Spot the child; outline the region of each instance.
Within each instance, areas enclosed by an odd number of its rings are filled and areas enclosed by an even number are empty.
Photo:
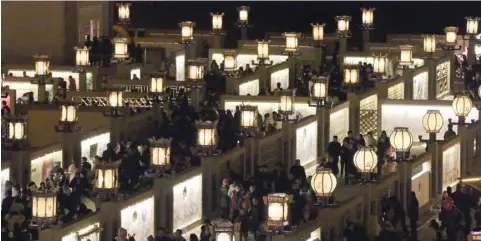
[[[437,221],[433,219],[434,220],[431,220],[429,227],[433,228],[436,233],[436,241],[441,241],[442,239],[442,232],[443,230]]]

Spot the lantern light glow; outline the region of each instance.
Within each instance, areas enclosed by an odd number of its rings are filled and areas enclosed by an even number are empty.
[[[47,192],[32,192],[32,217],[35,222],[42,223],[46,223],[51,222],[55,220],[57,215],[57,192],[45,191]]]
[[[206,121],[204,122],[197,122],[196,124],[198,132],[197,137],[197,144],[202,147],[212,147],[212,148],[216,146],[216,130],[217,122]]]
[[[125,23],[130,21],[130,3],[119,3],[117,4],[118,8],[118,15],[120,22]]]
[[[61,110],[61,116],[60,120],[61,122],[65,122],[72,123],[77,121],[77,118],[76,113],[77,109],[76,105],[72,103],[73,104],[66,104],[62,105]]]
[[[314,79],[313,84],[311,88],[311,97],[316,100],[325,100],[328,95],[328,86],[326,77],[322,76],[320,76],[315,80]]]
[[[269,41],[257,41],[258,45],[257,46],[257,55],[258,59],[268,59],[269,57]]]
[[[34,55],[35,65],[35,72],[36,76],[47,76],[50,72],[50,66],[49,57],[46,55]]]
[[[457,117],[467,117],[470,112],[473,106],[473,104],[470,98],[467,94],[457,94],[452,103],[452,107]]]
[[[325,24],[313,24],[311,23],[312,28],[313,40],[316,41],[323,41],[324,39],[324,28]]]
[[[424,35],[424,40],[423,44],[424,52],[427,53],[434,53],[436,50],[436,42],[435,35]]]
[[[450,26],[445,28],[445,44],[448,46],[453,46],[456,44],[458,28],[456,27]]]
[[[481,18],[477,17],[465,17],[466,21],[466,33],[469,35],[476,35],[478,32],[478,28],[479,22]]]
[[[107,191],[115,190],[117,188],[118,182],[118,166],[120,166],[116,163],[97,163],[95,167],[96,167],[96,179],[95,188],[100,190]]]
[[[152,77],[151,80],[151,92],[154,93],[162,93],[163,91],[163,78],[161,77]]]
[[[378,160],[377,155],[373,148],[367,147],[360,147],[354,156],[354,164],[360,172],[365,173],[369,173],[374,171],[376,167]]]
[[[22,117],[9,117],[5,118],[8,124],[8,134],[7,139],[14,141],[22,141],[26,139],[26,135],[27,133],[26,128],[27,122],[26,118]]]
[[[84,67],[89,65],[89,52],[90,48],[86,47],[80,48],[82,47],[75,47],[74,49],[76,52],[76,66],[80,67]]]
[[[358,84],[359,82],[359,70],[357,66],[346,66],[344,70],[344,84]]]
[[[279,113],[283,115],[290,115],[295,112],[295,93],[291,90],[284,90],[281,94],[279,101]]]
[[[222,30],[223,24],[223,19],[224,13],[211,13],[212,19],[212,29],[215,30]]]
[[[428,110],[426,114],[424,116],[422,122],[423,126],[427,133],[439,133],[443,125],[443,119],[441,114],[439,110]]]
[[[181,29],[181,34],[182,42],[187,43],[189,43],[193,41],[193,29],[195,26],[195,22],[189,21],[185,21],[180,23],[179,24],[179,25]]]
[[[113,39],[114,47],[114,58],[119,59],[125,59],[129,58],[128,48],[127,43],[128,42],[127,38],[115,38]]]
[[[410,149],[412,145],[413,141],[413,137],[410,131],[405,127],[396,127],[390,136],[390,142],[396,152],[408,152]]]
[[[349,16],[337,16],[336,15],[335,20],[337,23],[337,31],[336,31],[339,37],[348,37],[349,33],[349,22],[351,21],[351,17]]]
[[[413,46],[411,45],[401,45],[399,46],[400,52],[400,59],[399,64],[402,66],[410,66],[413,62],[412,58]]]
[[[250,7],[246,6],[241,6],[237,8],[237,9],[239,13],[239,17],[238,21],[241,23],[247,24],[248,23],[248,19],[249,15]]]
[[[379,54],[381,55],[374,55],[373,60],[373,70],[375,74],[384,74],[386,71],[387,59],[385,55]]]
[[[151,161],[152,165],[157,166],[165,167],[170,165],[171,141],[170,139],[159,139],[152,143],[151,144]]]
[[[285,52],[290,53],[294,53],[298,51],[298,38],[301,36],[300,33],[290,32],[286,32],[282,34],[285,39]]]
[[[111,89],[109,93],[109,107],[116,108],[124,107],[123,106],[123,93],[121,90],[117,89]]]
[[[204,67],[202,64],[198,63],[191,63],[193,64],[189,65],[189,70],[188,75],[189,73],[189,79],[190,79],[195,81],[203,79],[204,75]]]
[[[369,8],[367,9],[361,8],[362,16],[362,24],[367,27],[371,26],[373,23],[374,14],[375,8]]]
[[[267,224],[269,229],[280,230],[285,226],[289,225],[290,210],[289,209],[289,203],[292,199],[291,196],[284,193],[272,193],[265,197],[264,196],[264,201],[267,206]]]
[[[336,188],[337,184],[337,179],[335,175],[333,174],[331,170],[322,168],[318,168],[317,170],[316,168],[316,173],[312,176],[311,180],[311,184],[310,182],[312,188],[315,192],[317,197],[326,197],[332,196],[333,193]]]
[[[243,129],[256,129],[257,127],[257,106],[243,105],[241,105],[240,108],[241,116],[241,120],[240,127]]]

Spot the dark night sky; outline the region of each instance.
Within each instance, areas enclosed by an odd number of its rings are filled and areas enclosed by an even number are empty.
[[[209,30],[211,26],[210,12],[225,12],[223,27],[228,33],[227,39],[228,45],[236,44],[234,40],[240,38],[240,33],[234,25],[238,15],[236,10],[236,6],[247,5],[251,7],[249,22],[255,26],[249,30],[249,39],[263,38],[265,32],[281,32],[288,31],[311,32],[310,22],[326,23],[326,33],[334,32],[336,27],[334,19],[335,15],[349,15],[353,17],[351,27],[354,37],[353,41],[362,36],[358,27],[361,22],[361,7],[376,7],[374,18],[375,31],[371,34],[372,41],[383,41],[387,33],[442,33],[445,26],[460,26],[460,33],[465,32],[465,16],[481,16],[481,1],[465,2],[441,2],[437,1],[425,2],[302,2],[276,2],[272,1],[260,2],[190,2],[181,1],[176,2],[134,2],[131,11],[132,27],[178,29],[177,23],[183,21],[193,21],[197,24],[195,29],[202,30]]]

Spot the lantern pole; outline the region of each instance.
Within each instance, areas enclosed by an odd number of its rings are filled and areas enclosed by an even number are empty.
[[[363,22],[361,26],[361,30],[363,31],[363,51],[367,52],[368,51],[368,47],[370,36],[370,31],[374,29],[373,23],[374,15],[375,8],[369,8],[367,9],[361,8],[362,16],[362,20]]]
[[[185,58],[184,65],[184,72],[185,79],[188,75],[188,61],[191,57],[191,46],[196,43],[194,41],[193,30],[196,24],[197,23],[189,21],[179,22],[179,26],[181,29],[181,39],[178,44],[183,44],[184,46],[184,60]],[[184,34],[184,28],[188,28],[190,36],[183,36]]]
[[[313,41],[311,45],[312,46],[314,47],[314,66],[316,67],[320,67],[321,71],[322,69],[322,58],[324,49],[326,45],[324,43],[324,28],[326,24],[325,23],[321,24],[317,23],[315,24],[311,23],[313,35]]]
[[[481,18],[477,17],[471,17],[467,16],[466,18],[465,16],[466,24],[466,35],[463,35],[463,40],[467,40],[469,41],[467,57],[468,59],[468,63],[472,65],[476,65],[475,46],[476,40],[477,42],[476,36],[478,32],[479,24]]]
[[[452,106],[455,113],[458,117],[458,122],[453,122],[451,118],[448,119],[448,121],[449,125],[466,126],[470,124],[466,122],[466,118],[473,106],[473,104],[468,94],[464,92],[455,95]],[[458,100],[462,102],[462,106],[458,106],[457,104]],[[473,119],[471,119],[471,123],[473,123],[476,121]],[[470,109],[466,113],[465,109]],[[461,107],[461,110],[456,109]],[[470,106],[465,106],[465,105],[469,105]],[[460,99],[463,98],[463,100]],[[462,113],[459,112],[464,112]]]
[[[55,126],[55,131],[61,135],[63,146],[63,166],[67,166],[71,163],[80,164],[79,162],[80,160],[79,155],[75,155],[75,144],[78,139],[78,135],[82,129],[78,124],[78,110],[77,103],[72,101],[63,101],[59,103],[61,107],[60,110],[60,119]]]
[[[160,120],[161,116],[161,111],[163,108],[165,99],[164,96],[165,95],[164,91],[164,87],[166,78],[164,73],[159,73],[161,74],[152,74],[151,77],[150,89],[149,96],[152,100],[153,106],[154,117],[156,120]]]
[[[344,64],[343,67],[342,75],[343,77],[342,88],[340,88],[341,92],[348,93],[354,93],[363,87],[360,84],[360,74],[359,67],[356,65],[348,64]]]
[[[241,7],[237,7],[237,12],[238,10],[239,15],[237,23],[237,27],[241,30],[241,40],[248,40],[247,30],[253,26],[251,25],[249,25],[248,20],[249,16],[250,8],[249,6],[239,6]],[[241,19],[242,16],[242,18],[246,17],[246,19]]]
[[[339,54],[344,54],[347,50],[347,39],[351,37],[351,33],[349,29],[349,24],[351,20],[351,16],[337,16],[336,15],[335,20],[336,21],[338,26],[336,32],[336,34],[339,40],[340,46]],[[341,30],[340,26],[341,27],[343,28]]]

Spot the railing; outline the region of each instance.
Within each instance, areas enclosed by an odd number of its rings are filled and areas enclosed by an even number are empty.
[[[91,106],[108,107],[108,97],[90,97],[76,96],[72,96],[71,99],[73,101],[79,102],[81,106]],[[128,104],[132,107],[137,108],[152,108],[152,101],[150,98],[146,97],[139,97],[135,98],[123,98],[124,104]]]

